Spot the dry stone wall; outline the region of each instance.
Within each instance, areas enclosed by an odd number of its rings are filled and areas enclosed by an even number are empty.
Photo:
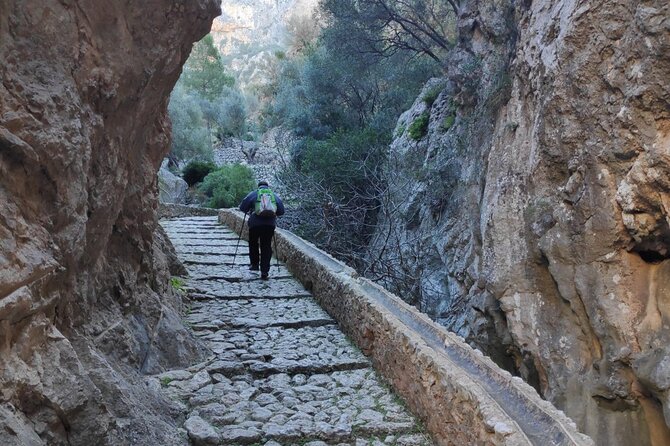
[[[170,415],[171,405],[145,385],[140,375],[188,363],[202,355],[201,345],[180,325],[181,302],[168,285],[170,270],[177,270],[156,220],[158,168],[169,146],[166,104],[193,42],[205,35],[219,9],[215,0],[115,2],[36,0],[0,0],[0,277],[0,445],[172,445],[182,441]]]

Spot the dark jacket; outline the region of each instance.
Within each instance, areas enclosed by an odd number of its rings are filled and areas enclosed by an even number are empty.
[[[246,213],[251,212],[249,219],[249,227],[268,226],[276,227],[276,217],[263,217],[257,216],[254,212],[255,205],[257,198],[258,191],[254,190],[247,195],[240,204],[239,208],[241,211]],[[278,195],[273,192],[276,200],[277,210],[276,215],[279,216],[283,215],[285,211],[283,203]]]

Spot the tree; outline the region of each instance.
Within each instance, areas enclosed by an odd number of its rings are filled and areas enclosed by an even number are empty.
[[[351,52],[363,52],[386,57],[402,52],[408,52],[418,55],[426,55],[442,65],[455,39],[455,17],[460,9],[460,0],[323,0],[321,5],[328,24],[326,38],[344,43],[345,49]]]
[[[225,87],[229,87],[234,85],[235,81],[233,77],[226,74],[220,55],[214,44],[213,39],[211,35],[207,35],[200,41],[195,44],[189,58],[184,66],[180,80],[184,88],[188,91],[195,92],[202,98],[208,101],[213,102],[220,97]]]
[[[215,121],[218,128],[218,138],[222,139],[227,136],[243,139],[248,131],[246,103],[245,98],[239,90],[227,87],[223,92],[222,96],[217,100],[216,107]]]
[[[171,152],[174,157],[181,160],[193,158],[203,158],[207,159],[211,157],[208,131],[204,120],[200,106],[196,98],[186,93],[183,88],[178,87],[173,90],[170,99],[168,109],[172,124],[172,141]]]

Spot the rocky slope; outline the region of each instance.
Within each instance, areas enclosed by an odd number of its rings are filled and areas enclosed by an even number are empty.
[[[300,32],[295,28],[303,28],[313,22],[312,15],[318,2],[317,0],[230,0],[222,3],[222,15],[214,20],[212,34],[226,61],[226,66],[236,77],[239,86],[248,92],[269,83],[273,77],[277,59],[275,53],[287,50],[293,42],[293,35]]]
[[[199,345],[187,332],[178,329],[179,298],[168,288],[170,257],[164,253],[165,237],[156,227],[157,186],[156,173],[169,144],[167,138],[166,101],[193,43],[207,32],[219,6],[212,0],[183,1],[103,2],[40,0],[0,0],[0,243],[0,443],[4,445],[176,444],[183,440],[171,423],[169,405],[145,384],[140,375],[187,363],[202,354]]]
[[[383,218],[371,254],[371,274],[408,296],[419,296],[415,304],[492,356],[498,363],[518,373],[578,422],[580,428],[602,445],[670,445],[670,189],[670,8],[664,0],[607,0],[600,2],[465,1],[458,19],[460,38],[448,65],[448,77],[431,81],[411,110],[401,117],[391,155],[396,174],[391,189],[392,207]],[[420,116],[428,117],[427,129],[420,126]]]

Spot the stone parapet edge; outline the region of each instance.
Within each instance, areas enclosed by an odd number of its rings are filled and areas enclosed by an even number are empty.
[[[219,210],[210,208],[206,208],[169,203],[160,203],[158,209],[158,215],[159,219],[168,219],[195,216],[218,216]]]
[[[310,243],[285,230],[278,230],[276,240],[278,255],[292,273],[313,295],[319,303],[338,323],[343,330],[371,360],[376,370],[384,376],[407,404],[410,410],[424,422],[429,433],[439,445],[456,445],[475,444],[517,446],[533,444],[514,420],[465,371],[446,356],[440,354],[427,342],[426,337],[410,327],[373,295],[392,301],[393,305],[425,326],[448,347],[454,347],[529,401],[560,425],[569,442],[560,444],[593,445],[591,439],[578,432],[574,422],[550,403],[542,399],[533,388],[522,380],[501,369],[490,359],[468,345],[463,339],[440,326],[398,297],[361,276],[357,272]],[[248,232],[241,212],[227,209],[219,211],[219,221],[248,239]]]

